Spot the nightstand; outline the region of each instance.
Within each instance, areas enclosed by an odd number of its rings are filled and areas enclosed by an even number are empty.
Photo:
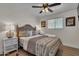
[[[3,43],[4,51],[4,55],[10,52],[18,49],[18,40],[15,38],[5,38],[7,39],[3,39]]]

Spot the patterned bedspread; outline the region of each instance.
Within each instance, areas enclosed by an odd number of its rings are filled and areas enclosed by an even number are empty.
[[[41,36],[39,37],[31,38],[31,40],[29,40],[27,48],[27,51],[35,55],[40,56],[52,56],[56,55],[56,54],[60,47],[62,45],[61,40],[56,37],[51,37],[45,36]]]

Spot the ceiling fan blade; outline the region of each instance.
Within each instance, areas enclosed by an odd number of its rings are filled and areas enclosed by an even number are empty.
[[[47,6],[51,7],[56,6],[58,5],[61,5],[61,3],[55,3]]]
[[[52,12],[54,11],[48,8],[48,11]]]
[[[44,12],[42,11],[41,9],[40,13]]]
[[[42,6],[32,6],[32,8],[42,8]]]

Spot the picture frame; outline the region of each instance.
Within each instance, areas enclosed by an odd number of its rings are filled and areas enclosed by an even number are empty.
[[[67,17],[66,20],[66,26],[75,26],[75,16],[71,17]]]
[[[41,27],[46,27],[46,21],[41,21]]]

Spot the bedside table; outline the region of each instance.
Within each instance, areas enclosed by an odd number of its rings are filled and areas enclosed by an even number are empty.
[[[18,49],[18,40],[15,38],[5,38],[7,39],[3,39],[3,43],[4,51],[4,55],[10,52]]]

